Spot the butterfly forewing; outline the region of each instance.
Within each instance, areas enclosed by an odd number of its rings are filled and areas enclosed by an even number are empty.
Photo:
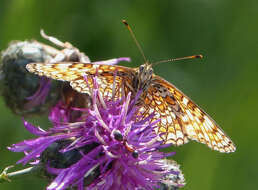
[[[102,91],[104,96],[112,97],[112,90],[115,90],[115,95],[113,91],[113,93],[117,98],[119,93],[121,95],[117,89],[121,89],[124,84],[128,84],[128,82],[124,82],[125,80],[130,81],[129,78],[130,73],[135,72],[134,69],[126,67],[120,66],[102,65],[98,65],[93,63],[67,62],[60,62],[55,64],[49,63],[31,63],[26,65],[27,71],[31,72],[40,76],[45,76],[53,79],[70,82],[71,87],[80,93],[91,93],[90,91],[93,87],[93,77],[98,76],[97,78],[100,91]],[[115,85],[115,89],[113,89],[113,85]]]

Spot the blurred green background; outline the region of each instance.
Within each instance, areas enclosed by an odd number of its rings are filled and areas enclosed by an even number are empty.
[[[204,56],[204,60],[192,60],[161,64],[155,67],[155,72],[174,84],[197,103],[216,120],[232,139],[237,146],[237,152],[230,154],[222,154],[211,150],[202,144],[191,142],[181,147],[173,148],[177,153],[174,159],[180,164],[186,179],[187,184],[184,189],[198,190],[237,189],[257,189],[258,177],[258,150],[257,146],[258,128],[258,84],[258,1],[224,0],[209,1],[201,0],[162,0],[134,1],[130,0],[116,1],[112,0],[106,1],[97,0],[93,1],[81,0],[70,1],[0,0],[0,50],[6,49],[10,41],[15,40],[36,39],[46,43],[39,35],[39,31],[42,27],[47,34],[53,35],[61,40],[70,42],[88,55],[92,61],[125,56],[132,57],[132,63],[123,64],[132,67],[138,66],[144,62],[131,37],[121,22],[124,18],[128,20],[142,46],[147,58],[153,61],[202,53]],[[6,147],[25,138],[33,138],[24,128],[20,117],[13,115],[6,107],[1,97],[0,100],[0,143],[0,165],[1,169],[16,162],[23,155],[7,151]],[[12,189],[45,189],[46,183],[36,178],[17,179],[11,183],[0,184],[0,188],[5,190]]]

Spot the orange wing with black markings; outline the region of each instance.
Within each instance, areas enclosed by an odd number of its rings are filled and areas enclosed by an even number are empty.
[[[117,89],[121,89],[123,84],[129,84],[122,81],[128,80],[129,74],[136,71],[132,68],[120,66],[105,65],[101,65],[92,63],[68,62],[59,62],[57,63],[31,63],[26,65],[27,71],[31,72],[40,76],[45,76],[57,80],[66,81],[70,82],[71,87],[75,90],[80,93],[92,93],[90,91],[93,87],[93,77],[98,75],[97,79],[100,90],[103,92],[104,96],[112,96],[113,84],[115,87],[116,93],[118,93]]]
[[[162,134],[161,138],[167,143],[171,143],[177,145],[181,145],[186,143],[190,140],[194,140],[208,145],[212,149],[222,152],[234,152],[236,148],[232,141],[230,139],[209,115],[207,114],[200,108],[191,100],[173,85],[165,80],[158,76],[154,76],[152,84],[149,88],[145,98],[145,104],[144,111],[146,115],[150,114],[154,111],[157,113],[155,117],[161,120],[159,124],[158,132]]]
[[[213,149],[222,152],[231,152],[235,151],[235,147],[232,141],[214,121],[191,100],[173,85],[160,77],[153,74],[151,81],[143,93],[138,102],[141,113],[147,116],[154,112],[155,112],[154,119],[160,119],[157,129],[157,133],[159,133],[162,140],[166,143],[171,143],[178,146],[186,143],[190,140],[194,140],[206,144]],[[136,94],[137,90],[133,85],[133,79],[138,78],[136,72],[139,72],[138,68],[131,68],[114,65],[102,65],[91,63],[67,62],[53,64],[49,63],[32,63],[25,66],[31,72],[41,76],[45,76],[56,80],[69,81],[72,88],[81,93],[90,93],[93,86],[93,77],[98,76],[97,78],[100,91],[102,92],[104,97],[108,98],[115,97],[121,97],[123,93],[126,94],[130,91]],[[144,83],[145,81],[140,81]]]

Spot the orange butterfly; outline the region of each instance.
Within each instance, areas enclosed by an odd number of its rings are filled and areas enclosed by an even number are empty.
[[[126,94],[130,91],[134,96],[139,90],[143,91],[139,100],[140,112],[146,116],[150,115],[151,113],[155,112],[154,119],[161,119],[157,126],[157,131],[160,135],[164,143],[171,143],[177,146],[187,143],[191,139],[206,144],[212,149],[222,152],[234,152],[236,148],[230,139],[208,114],[207,114],[185,95],[172,84],[153,73],[152,64],[146,61],[146,63],[137,68],[132,68],[114,65],[105,65],[105,63],[110,63],[110,61],[103,61],[100,63],[63,62],[53,63],[32,63],[26,65],[27,70],[40,76],[45,76],[57,80],[68,81],[73,89],[81,93],[89,93],[93,85],[93,77],[97,75],[98,84],[103,96],[108,98],[117,96],[122,93]],[[127,23],[123,21],[126,24],[142,54],[143,53],[131,29]],[[170,60],[171,61],[182,59],[197,58],[203,57],[199,55]],[[87,75],[88,85],[85,80],[84,75]]]

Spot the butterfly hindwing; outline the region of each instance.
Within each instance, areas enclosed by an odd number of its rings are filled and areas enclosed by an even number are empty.
[[[169,123],[164,124],[160,123],[160,127],[167,129],[167,137],[171,136],[169,131],[173,131],[172,139],[178,141],[179,136],[175,135],[177,130],[181,130],[183,137],[187,137],[188,139],[195,140],[202,143],[207,144],[211,148],[218,151],[223,152],[231,152],[235,151],[235,147],[233,143],[230,139],[216,123],[211,118],[208,114],[207,114],[200,108],[191,100],[173,85],[160,77],[156,76],[155,75],[153,83],[154,88],[159,92],[163,102],[161,104],[165,104],[166,110],[162,112],[167,114],[167,116],[172,116],[173,120],[173,124],[174,130],[170,130],[171,128]],[[183,138],[181,143],[175,143],[178,145],[188,142]],[[170,138],[167,138],[167,142],[170,143]],[[170,117],[168,117],[166,121],[170,121]],[[179,138],[182,138],[181,134]]]

